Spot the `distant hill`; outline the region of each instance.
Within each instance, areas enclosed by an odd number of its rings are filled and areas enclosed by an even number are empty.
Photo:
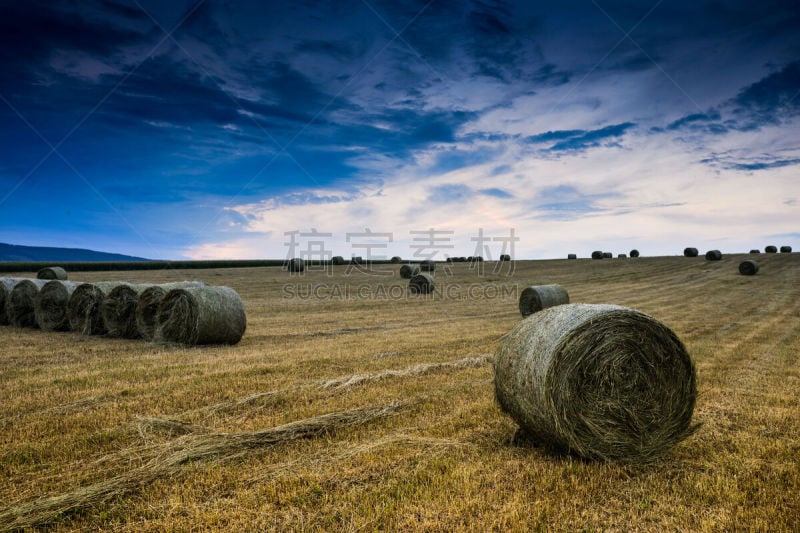
[[[91,262],[128,261],[148,261],[148,259],[120,254],[102,252],[85,249],[71,248],[43,247],[16,245],[0,243],[0,261],[41,261],[64,262],[68,261]]]

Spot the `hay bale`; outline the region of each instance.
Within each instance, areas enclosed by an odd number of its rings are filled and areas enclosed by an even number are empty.
[[[644,462],[653,460],[663,455],[697,428],[690,426],[696,398],[696,376],[694,364],[682,343],[672,331],[652,317],[631,309],[614,305],[568,304],[546,309],[523,320],[509,334],[495,357],[495,391],[500,407],[512,416],[529,437],[553,450],[576,454],[584,458],[605,461]]]
[[[627,258],[627,255],[623,253],[619,253],[617,257],[621,259],[622,258]]]
[[[760,250],[758,249],[752,249],[748,252],[751,254],[760,254]]]
[[[698,249],[693,247],[688,247],[684,249],[683,253],[685,257],[696,257],[700,254],[699,253]]]
[[[419,265],[420,271],[425,272],[434,272],[435,270],[436,264],[431,260],[426,260],[419,263]]]
[[[525,288],[520,295],[519,304],[519,309],[522,316],[525,317],[550,307],[569,303],[569,297],[567,291],[561,286],[557,284],[550,285],[530,286]]]
[[[50,280],[61,280],[63,281],[68,279],[68,275],[65,269],[61,267],[57,266],[41,268],[37,273],[37,279]]]
[[[591,255],[592,259],[603,259],[604,257],[604,255],[602,251],[593,251]]]
[[[776,246],[770,245],[765,247],[765,253],[777,253],[778,250]]]
[[[35,300],[41,288],[49,281],[45,280],[24,278],[18,281],[13,287],[8,295],[6,302],[6,312],[9,324],[18,327],[23,327],[38,328],[35,313]]]
[[[759,264],[755,261],[751,260],[747,260],[740,263],[739,268],[739,272],[741,275],[745,275],[749,276],[754,275],[758,272],[759,268]]]
[[[781,246],[780,251],[782,253],[791,253],[792,251],[792,247],[790,246]]]
[[[603,258],[606,259],[614,257],[612,256],[614,255],[610,252],[603,252]]]
[[[638,258],[640,255],[639,251],[636,249],[632,249],[629,253],[630,257],[633,258]]]
[[[350,263],[353,265],[361,265],[364,263],[363,258],[364,257],[358,256],[353,256],[351,259]]]
[[[34,302],[35,315],[36,321],[40,329],[44,331],[66,331],[70,329],[69,320],[67,314],[67,309],[68,303],[74,290],[81,284],[67,281],[53,280],[45,283],[40,290]]]
[[[201,281],[184,281],[155,285],[151,286],[142,291],[137,301],[135,314],[136,318],[136,324],[141,337],[147,340],[151,340],[155,337],[156,319],[159,305],[166,295],[170,290],[191,287],[202,287],[207,285]]]
[[[292,258],[286,262],[286,267],[289,272],[303,272],[305,269],[305,261],[300,258]]]
[[[335,265],[344,265],[345,261],[343,257],[341,256],[333,256],[332,259],[332,264]]]
[[[398,264],[402,262],[402,258],[399,256],[393,256],[390,261],[393,264]]]
[[[67,315],[71,330],[87,335],[98,335],[105,334],[106,330],[101,311],[101,306],[104,299],[112,289],[122,284],[121,282],[109,282],[83,283],[78,285],[73,292],[67,305]]]
[[[511,257],[510,254],[501,254],[499,260],[502,261],[511,261]]]
[[[156,323],[155,340],[162,342],[173,342],[190,345],[225,344],[233,345],[240,341],[246,329],[246,314],[243,302],[237,292],[229,287],[215,286],[181,288],[170,290],[159,305]]]
[[[0,325],[9,325],[9,320],[6,308],[6,304],[10,294],[16,284],[26,278],[4,278],[0,278]]]
[[[416,264],[406,264],[400,267],[400,274],[401,278],[406,279],[410,279],[414,276],[420,274],[420,265]]]
[[[721,252],[718,250],[709,250],[705,255],[706,260],[713,261],[717,260],[721,260],[722,256]]]
[[[429,294],[433,292],[435,287],[433,277],[428,274],[421,273],[412,277],[409,283],[409,291],[414,294]]]
[[[100,308],[106,332],[109,336],[133,339],[141,337],[136,321],[136,306],[140,294],[152,285],[123,283],[113,288],[103,299]]]
[[[577,259],[577,255],[575,254],[568,254],[568,259]]]

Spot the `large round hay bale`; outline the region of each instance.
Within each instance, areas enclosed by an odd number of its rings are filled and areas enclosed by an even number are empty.
[[[26,278],[20,280],[15,284],[8,295],[6,303],[6,310],[8,321],[11,325],[18,327],[25,327],[38,328],[35,313],[35,300],[42,286],[48,282],[47,280],[33,279]]]
[[[332,264],[335,265],[344,265],[345,261],[343,257],[341,256],[333,256],[332,259]]]
[[[87,335],[98,335],[105,334],[106,330],[101,311],[102,302],[111,290],[123,283],[120,282],[104,281],[106,282],[85,283],[79,284],[73,292],[67,305],[67,315],[71,330]]]
[[[359,256],[353,256],[351,259],[350,263],[353,265],[360,265],[364,264],[364,262],[363,257]]]
[[[561,286],[557,284],[550,285],[530,286],[525,288],[520,295],[519,304],[519,309],[522,316],[526,317],[532,314],[540,311],[546,308],[569,303],[569,297],[567,291]]]
[[[61,267],[57,266],[41,268],[37,273],[37,279],[50,280],[68,280],[68,275],[65,269]]]
[[[34,302],[36,320],[39,328],[45,331],[66,331],[70,329],[67,308],[70,298],[74,291],[80,284],[67,281],[53,280],[45,283],[41,288]]]
[[[621,254],[618,254],[617,258],[623,259],[621,258],[627,258],[627,255],[623,253],[619,253]]]
[[[398,264],[402,262],[402,258],[399,256],[393,256],[390,261],[393,264]]]
[[[591,255],[592,259],[603,259],[604,257],[604,253],[601,251],[593,251]]]
[[[567,258],[570,259],[577,259],[577,255],[575,254],[568,254]]]
[[[776,246],[770,245],[768,246],[766,246],[764,250],[766,254],[767,253],[777,253],[778,250]]]
[[[630,257],[633,258],[638,258],[640,255],[639,251],[636,249],[632,249],[629,253]]]
[[[4,277],[0,279],[0,325],[8,325],[9,321],[6,306],[10,293],[18,282],[27,278],[10,278]]]
[[[792,251],[792,247],[790,246],[781,246],[780,251],[782,253],[791,253]]]
[[[758,272],[759,268],[759,264],[755,261],[751,260],[747,260],[740,263],[739,268],[739,273],[743,275],[747,275],[749,276],[754,275]]]
[[[414,294],[431,294],[434,290],[435,286],[433,277],[428,274],[421,273],[412,277],[409,283],[409,291]]]
[[[684,249],[683,253],[685,257],[696,257],[700,254],[699,253],[698,249],[693,247],[688,247]]]
[[[152,285],[123,283],[113,288],[103,299],[101,305],[101,313],[108,336],[134,339],[141,337],[136,321],[136,308],[139,295]]]
[[[706,260],[713,261],[722,259],[722,255],[720,251],[718,250],[709,250],[705,255]]]
[[[751,254],[760,254],[760,250],[758,249],[752,249],[748,252]]]
[[[603,252],[603,258],[606,259],[613,258],[613,254],[610,252]]]
[[[430,260],[426,260],[419,263],[419,265],[420,271],[425,272],[433,272],[435,271],[436,263]]]
[[[155,339],[161,342],[173,342],[190,345],[223,344],[237,344],[245,333],[247,320],[244,305],[238,293],[229,287],[212,286],[190,287],[170,290],[161,302],[157,315]]]
[[[416,264],[406,264],[401,266],[399,271],[401,278],[406,279],[410,279],[414,276],[420,273],[420,265]]]
[[[511,257],[510,254],[501,254],[499,260],[502,261],[511,261]]]
[[[690,425],[696,398],[696,376],[694,364],[683,344],[671,330],[652,317],[631,309],[614,305],[568,304],[546,309],[523,320],[507,335],[494,360],[496,397],[502,409],[512,416],[530,438],[554,450],[576,454],[587,459],[628,462],[647,462],[661,456],[696,429]]]
[[[170,290],[191,287],[202,287],[207,285],[201,281],[183,281],[154,285],[147,288],[139,295],[136,305],[136,324],[141,337],[147,340],[152,340],[155,335],[157,314],[159,305],[163,299]]]
[[[303,272],[305,269],[305,261],[301,258],[292,258],[286,262],[286,267],[289,272]]]

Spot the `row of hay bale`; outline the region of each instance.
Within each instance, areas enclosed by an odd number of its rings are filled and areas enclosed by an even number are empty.
[[[19,278],[0,278],[0,325],[10,324],[19,327],[37,327],[46,331],[73,331],[88,335],[105,335],[116,337],[181,343],[190,345],[209,344],[237,344],[246,330],[246,314],[240,297],[232,288],[217,286],[207,286],[204,282],[192,281],[161,284],[138,284],[119,282],[80,283],[68,281]]]
[[[613,253],[596,250],[591,253],[591,258],[596,260],[603,259],[613,258]],[[619,253],[616,258],[627,258],[629,254],[631,258],[637,258],[640,256],[640,252],[636,249],[632,249],[628,254],[623,253]],[[568,254],[567,259],[577,259],[577,254]]]
[[[705,255],[706,260],[720,260],[722,257],[720,250],[709,250]],[[697,257],[699,254],[698,249],[693,247],[688,247],[684,249],[683,254],[686,257]],[[765,249],[765,253],[778,253],[778,248],[775,246],[767,246]],[[780,246],[780,253],[792,253],[792,247],[790,246]],[[748,252],[751,254],[759,254],[761,253],[759,249],[752,249]]]

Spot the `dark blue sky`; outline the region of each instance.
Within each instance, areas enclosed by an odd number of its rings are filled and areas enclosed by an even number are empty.
[[[390,232],[393,239],[375,253],[411,256],[415,230],[450,230],[455,255],[471,255],[479,228],[500,241],[515,229],[517,256],[554,257],[600,249],[626,251],[633,246],[651,253],[678,253],[687,245],[735,251],[772,244],[800,246],[800,2],[690,2],[578,1],[572,2],[384,1],[305,2],[92,0],[0,2],[0,242],[91,248],[155,258],[212,257],[279,257],[287,254],[286,232],[327,232],[326,245],[339,255],[364,255],[353,232]]]

